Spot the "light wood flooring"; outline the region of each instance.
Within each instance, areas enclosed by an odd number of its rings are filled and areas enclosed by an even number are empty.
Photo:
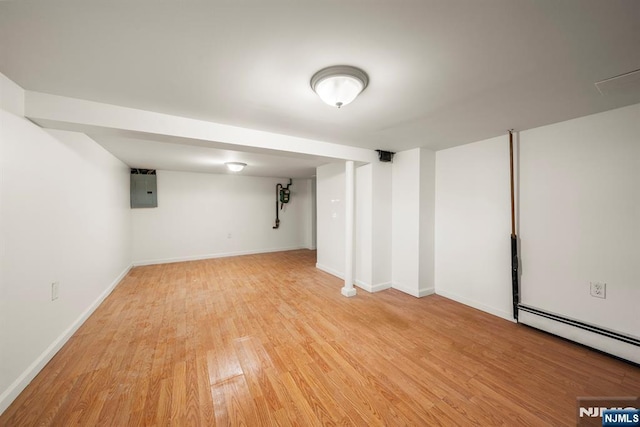
[[[392,289],[373,294],[360,290],[355,298],[341,296],[342,281],[315,268],[315,252],[304,250],[133,268],[130,273],[0,418],[0,426],[72,425],[95,426],[172,425],[176,426],[347,425],[369,426],[438,425],[558,426],[576,424],[576,396],[640,395],[640,368],[526,327],[512,323],[435,295],[418,299]]]

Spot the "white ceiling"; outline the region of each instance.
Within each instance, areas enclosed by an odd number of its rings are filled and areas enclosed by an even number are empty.
[[[593,83],[640,68],[640,0],[398,0],[379,1],[295,0],[279,1],[249,0],[160,2],[156,1],[0,1],[0,71],[26,89],[372,149],[399,151],[416,147],[440,149],[505,134],[507,128],[522,130],[640,102],[640,85],[602,96]],[[370,75],[370,85],[354,103],[338,111],[323,104],[308,86],[311,76],[319,69],[334,64],[349,64],[363,68]],[[144,158],[179,163],[189,156],[185,149],[128,140],[128,144],[112,140],[100,142],[118,152],[121,159]],[[183,160],[164,158],[159,152],[175,155],[178,150]]]
[[[299,155],[295,158],[286,156],[251,152],[242,152],[209,147],[204,143],[171,143],[112,136],[96,135],[89,135],[115,156],[131,166],[137,168],[224,174],[235,174],[227,170],[224,162],[242,162],[247,164],[241,175],[293,178],[308,178],[315,175],[315,168],[321,165],[329,163],[334,160],[325,158]]]

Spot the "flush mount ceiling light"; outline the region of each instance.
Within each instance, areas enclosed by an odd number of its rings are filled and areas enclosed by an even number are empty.
[[[339,108],[350,103],[367,87],[369,80],[367,74],[362,70],[356,67],[340,65],[325,68],[315,73],[311,79],[311,87],[326,104]]]
[[[226,162],[225,164],[227,167],[229,171],[235,172],[239,172],[243,170],[246,165],[246,163],[236,162]]]

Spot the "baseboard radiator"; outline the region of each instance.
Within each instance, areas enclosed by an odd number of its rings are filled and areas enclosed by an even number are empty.
[[[640,339],[632,336],[623,334],[600,327],[525,305],[518,304],[518,322],[590,347],[612,355],[636,364],[640,364]]]

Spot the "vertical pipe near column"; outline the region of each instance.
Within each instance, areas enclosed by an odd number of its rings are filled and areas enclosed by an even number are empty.
[[[353,275],[354,269],[354,235],[355,211],[354,207],[355,201],[355,167],[353,161],[346,161],[345,166],[345,263],[344,286],[341,291],[342,295],[349,297],[356,295],[356,290],[353,285],[354,279]]]
[[[518,269],[519,265],[518,258],[517,241],[515,217],[514,176],[514,162],[513,139],[513,131],[509,129],[509,144],[510,166],[510,180],[511,202],[511,254],[512,294],[513,316],[516,321],[518,320],[518,308],[520,300],[519,293],[519,274]]]

